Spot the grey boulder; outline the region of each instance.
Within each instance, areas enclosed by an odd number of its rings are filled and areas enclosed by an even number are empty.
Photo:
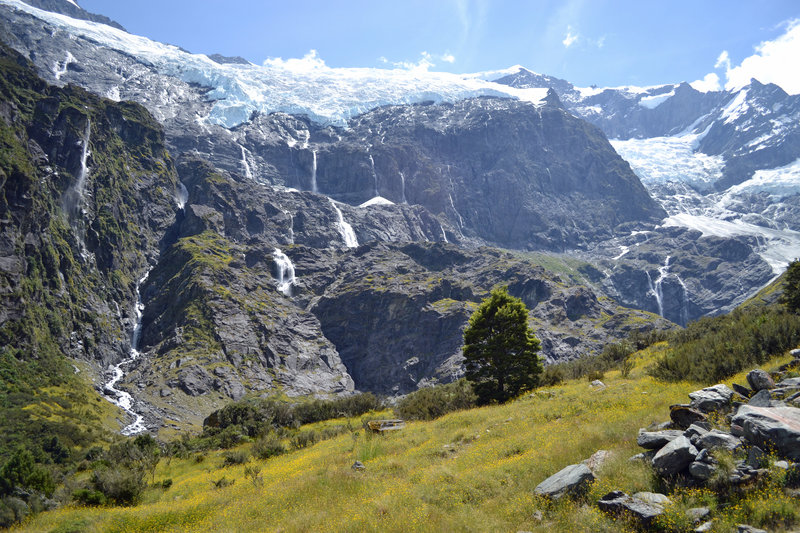
[[[539,495],[546,496],[552,499],[559,499],[566,495],[575,495],[587,490],[589,486],[596,478],[589,467],[583,464],[574,464],[565,468],[541,482],[534,490],[535,494]]]
[[[695,391],[689,394],[691,400],[691,406],[705,413],[708,413],[726,408],[729,404],[734,392],[734,391],[722,383],[714,386]]]
[[[744,437],[750,442],[757,445],[775,449],[779,454],[794,461],[800,460],[800,409],[793,407],[758,407],[747,405],[742,405],[731,422],[741,427]]]
[[[664,506],[651,503],[632,497],[621,491],[612,491],[601,498],[597,503],[598,507],[603,511],[607,513],[616,515],[621,514],[626,514],[631,515],[646,526],[650,524],[652,520],[664,512]]]
[[[747,374],[746,378],[751,388],[757,392],[761,390],[774,388],[775,384],[771,376],[763,370],[759,369],[755,369]]]
[[[652,461],[654,467],[662,476],[671,476],[679,473],[686,469],[695,459],[698,454],[698,451],[685,436],[680,436],[669,443],[657,452]]]
[[[637,438],[637,443],[640,447],[651,450],[656,450],[661,448],[676,438],[682,435],[682,431],[678,430],[667,430],[651,432],[640,429]]]
[[[740,439],[726,432],[714,429],[699,438],[699,444],[701,448],[706,449],[722,448],[728,450],[734,450],[740,447],[742,443]]]

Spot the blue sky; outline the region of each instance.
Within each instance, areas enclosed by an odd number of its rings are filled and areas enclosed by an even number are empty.
[[[239,0],[77,0],[84,9],[111,17],[133,33],[182,47],[193,52],[242,56],[257,64],[268,58],[301,58],[313,49],[330,67],[381,67],[427,65],[430,69],[462,73],[499,69],[517,64],[585,86],[648,85],[696,80],[716,71],[724,84],[726,65],[734,67],[753,54],[759,43],[775,40],[787,32],[792,20],[800,19],[800,3],[796,0],[743,1],[549,0],[512,1],[508,0],[307,0],[302,2]],[[717,60],[727,51],[727,62]],[[798,59],[789,69],[797,70]]]

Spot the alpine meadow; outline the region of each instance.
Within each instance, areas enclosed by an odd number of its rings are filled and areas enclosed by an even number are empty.
[[[791,0],[766,4],[597,2],[312,2],[303,7],[280,2],[103,2],[99,0],[0,0],[0,529],[23,532],[453,532],[800,532],[800,78],[800,11]]]

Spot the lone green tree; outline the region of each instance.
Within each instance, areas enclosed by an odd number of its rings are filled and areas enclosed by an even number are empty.
[[[800,260],[796,260],[789,263],[786,276],[786,284],[784,288],[784,292],[781,298],[781,302],[785,304],[790,311],[795,312],[800,312]]]
[[[506,286],[493,291],[480,305],[471,317],[464,333],[464,354],[467,380],[471,382],[479,404],[504,402],[537,385],[542,369],[542,364],[537,353],[540,348],[540,342],[527,325],[528,311],[524,303],[519,299],[509,295]]]

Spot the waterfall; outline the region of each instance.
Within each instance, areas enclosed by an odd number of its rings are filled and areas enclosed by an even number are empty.
[[[60,81],[61,76],[65,74],[68,70],[69,64],[75,62],[74,56],[67,50],[64,63],[56,62],[53,68],[53,71],[55,79]]]
[[[440,223],[440,227],[443,239],[445,243],[447,243],[449,242],[446,236],[446,234],[442,224]]]
[[[314,150],[312,150],[312,164],[311,185],[311,189],[313,193],[318,193],[317,182],[317,152]]]
[[[681,325],[686,326],[688,322],[688,291],[686,286],[682,279],[676,274],[673,274],[678,281],[682,288],[683,292],[683,296],[681,308],[681,316],[680,314]]]
[[[85,246],[83,232],[83,205],[85,193],[86,182],[89,171],[87,164],[88,157],[90,153],[89,147],[91,130],[91,122],[87,119],[85,130],[81,142],[82,151],[80,161],[80,168],[78,172],[76,181],[67,189],[62,199],[62,210],[66,214],[68,221],[72,228],[80,245],[82,257],[87,257],[88,253]]]
[[[175,200],[177,207],[181,210],[183,210],[188,200],[188,191],[185,186],[181,181],[178,181],[177,188],[175,192]]]
[[[291,213],[287,211],[284,211],[284,215],[285,213],[289,218],[289,239],[291,244],[294,244],[294,240],[293,221],[293,217]]]
[[[408,203],[406,198],[405,189],[405,178],[403,172],[399,172],[399,175],[401,179],[401,203],[407,204]]]
[[[375,167],[374,159],[372,155],[370,153],[369,157],[374,184],[374,197],[377,197],[381,195],[379,195],[378,186],[378,179]]]
[[[463,219],[460,214],[456,208],[451,194],[448,194],[451,207],[455,213],[458,218],[459,226],[459,228],[463,228]]]
[[[658,314],[663,317],[664,316],[663,303],[663,295],[662,286],[663,282],[669,275],[669,263],[672,256],[667,256],[664,265],[658,269],[659,273],[659,276],[654,283],[648,271],[647,274],[649,289],[648,294],[652,294],[656,300],[658,308]]]
[[[142,320],[144,305],[141,296],[140,288],[149,275],[150,268],[137,283],[136,287],[135,322],[131,337],[131,347],[129,357],[116,365],[110,367],[112,378],[104,385],[104,395],[107,400],[121,408],[134,418],[134,422],[123,428],[121,434],[128,436],[140,433],[146,430],[143,416],[133,410],[134,399],[128,392],[116,388],[116,384],[124,377],[123,367],[135,361],[141,354],[138,348],[142,327]]]
[[[292,287],[295,283],[296,279],[295,274],[295,267],[289,258],[280,249],[274,248],[273,256],[277,269],[277,280],[278,282],[277,289],[287,297],[291,297],[292,293]]]
[[[344,220],[343,213],[336,204],[334,200],[329,198],[329,200],[335,211],[337,216],[337,228],[344,241],[345,245],[349,248],[358,247],[358,241],[352,226]]]
[[[253,175],[252,170],[246,156],[246,149],[240,144],[242,160],[242,164],[245,176],[248,179],[253,179]]]

